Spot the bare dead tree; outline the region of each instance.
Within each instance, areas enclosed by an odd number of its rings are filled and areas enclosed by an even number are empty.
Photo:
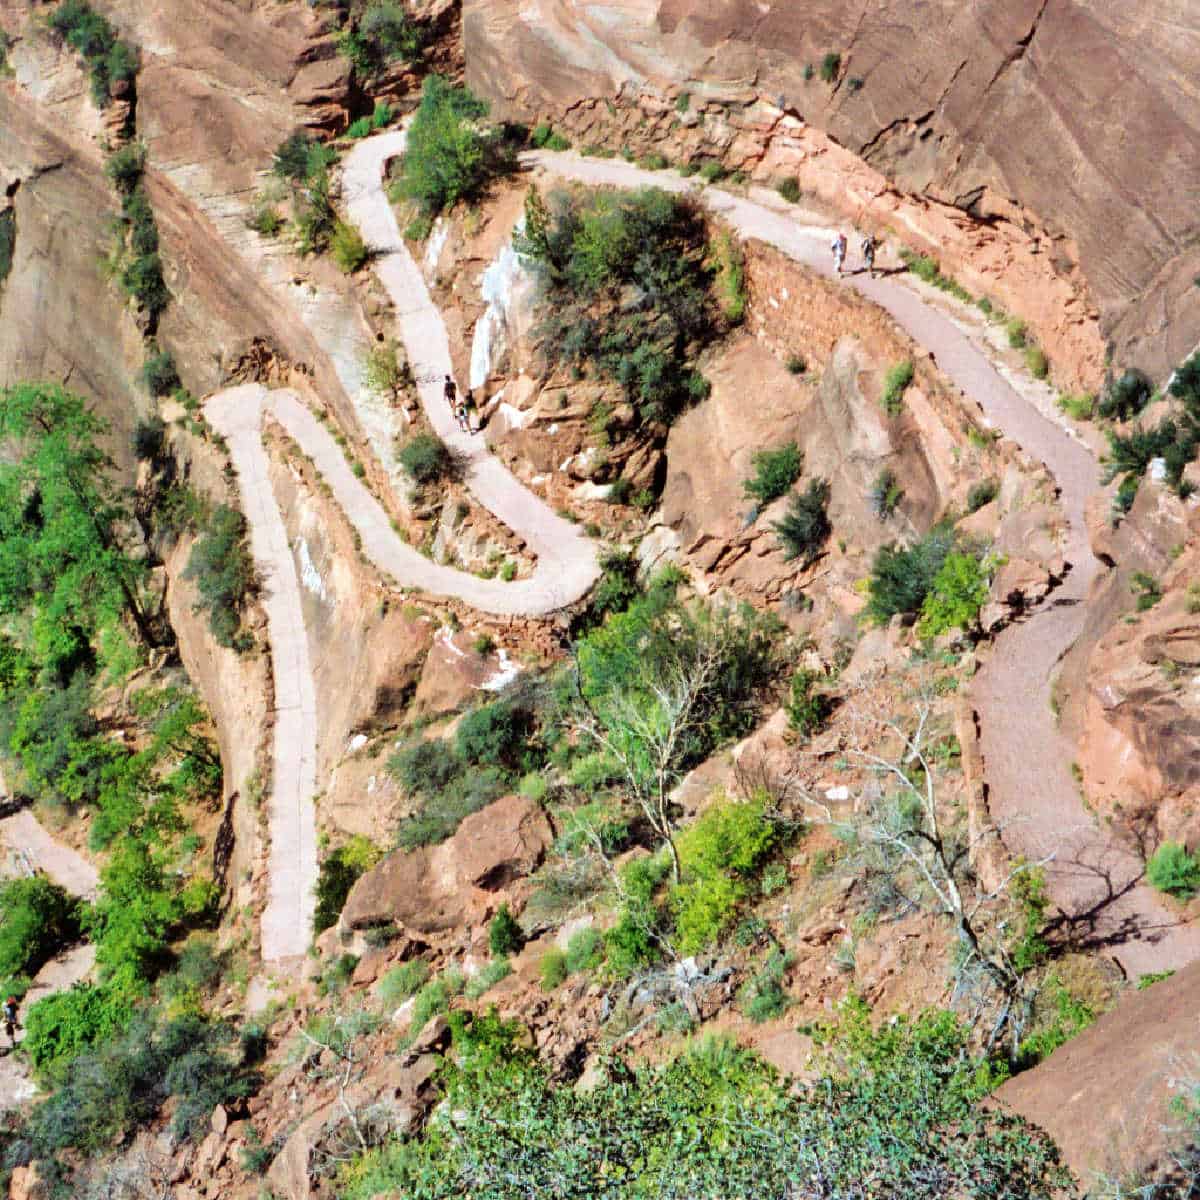
[[[934,706],[930,697],[919,698],[910,729],[893,719],[868,710],[863,700],[847,704],[854,739],[847,752],[878,779],[880,786],[863,790],[854,813],[843,819],[831,818],[829,807],[808,797],[818,822],[840,828],[846,840],[877,852],[904,902],[939,913],[951,922],[959,947],[959,974],[979,971],[999,997],[999,1007],[987,1042],[991,1047],[1008,1031],[1013,1055],[1030,1016],[1035,990],[1013,959],[1000,927],[988,918],[1000,904],[1010,899],[1016,879],[1047,864],[1053,855],[1034,862],[1018,861],[994,889],[978,889],[970,866],[973,854],[981,842],[1002,836],[1003,826],[994,823],[965,839],[944,818],[937,791],[944,770],[929,751]],[[907,888],[899,882],[907,872],[912,882]]]

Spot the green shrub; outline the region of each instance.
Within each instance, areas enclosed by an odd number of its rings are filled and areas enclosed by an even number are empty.
[[[973,484],[968,493],[967,500],[967,509],[969,513],[974,513],[992,502],[999,493],[999,482],[995,477],[990,477]]]
[[[122,195],[129,195],[137,187],[143,175],[146,161],[146,147],[142,141],[132,141],[113,151],[105,161],[105,174]]]
[[[1147,611],[1156,605],[1162,598],[1162,591],[1159,582],[1147,573],[1139,571],[1134,573],[1130,581],[1130,589],[1136,599],[1136,611],[1141,612]]]
[[[761,969],[739,992],[739,1001],[744,1015],[754,1023],[760,1023],[780,1017],[788,1008],[789,1000],[783,986],[783,981],[792,961],[791,956],[773,948]]]
[[[1028,343],[1027,325],[1021,318],[1013,317],[1006,322],[1005,331],[1009,346],[1014,349],[1024,349]]]
[[[564,136],[554,131],[551,125],[543,123],[535,127],[531,134],[530,141],[535,148],[558,152],[567,151],[571,146],[571,142]]]
[[[450,450],[438,436],[431,432],[420,432],[410,437],[397,453],[397,463],[419,484],[430,484],[453,477],[455,473],[455,460]]]
[[[794,176],[788,176],[777,182],[776,189],[782,198],[792,204],[798,203],[801,197],[801,190],[798,179]]]
[[[363,836],[357,834],[347,843],[328,854],[321,863],[315,891],[317,902],[313,920],[313,933],[320,933],[337,922],[350,891],[356,881],[382,858],[382,852]]]
[[[281,178],[297,183],[304,183],[330,163],[332,155],[319,140],[301,130],[297,130],[287,137],[275,150],[272,165],[273,172]]]
[[[791,354],[786,361],[786,368],[790,374],[797,375],[805,374],[807,370],[807,363],[804,357],[798,354]]]
[[[246,523],[241,513],[224,504],[214,509],[200,537],[193,546],[183,577],[195,583],[199,596],[195,611],[207,611],[210,630],[220,645],[240,650],[249,648],[249,639],[240,633],[241,612],[254,582],[253,563],[246,540]]]
[[[428,796],[444,789],[460,774],[461,766],[442,739],[425,739],[418,736],[393,753],[387,764],[388,771],[411,796]]]
[[[520,764],[522,752],[530,732],[529,714],[508,701],[501,700],[471,711],[460,720],[455,737],[456,752],[463,761],[473,764],[514,769]]]
[[[945,557],[922,604],[919,629],[923,636],[934,637],[955,628],[967,629],[974,625],[987,598],[989,582],[987,574],[979,559],[974,554],[952,550]]]
[[[938,527],[909,547],[901,547],[892,542],[877,551],[868,585],[867,616],[877,624],[886,624],[895,614],[916,614],[920,611],[947,556],[953,548],[954,540],[950,530]]]
[[[822,678],[817,672],[802,668],[793,675],[788,699],[784,706],[788,717],[789,727],[804,738],[811,737],[822,729],[832,713],[832,699],[816,687]]]
[[[474,977],[467,982],[464,992],[469,1000],[478,1000],[494,986],[512,973],[512,967],[507,957],[500,956],[494,959],[480,970]]]
[[[703,181],[707,184],[711,184],[719,181],[725,177],[726,171],[724,167],[719,161],[713,160],[707,160],[699,167],[699,173]]]
[[[353,65],[356,71],[367,77],[378,75],[392,62],[399,60],[414,62],[419,58],[428,40],[427,27],[409,18],[402,5],[392,0],[373,0],[359,16],[356,26],[339,34],[336,40],[338,49]]]
[[[87,69],[93,102],[101,109],[106,108],[111,101],[115,85],[131,83],[136,77],[138,67],[137,52],[132,46],[119,40],[111,23],[82,0],[64,0],[47,18],[48,27],[83,58]]]
[[[369,252],[365,243],[357,228],[345,221],[336,221],[330,240],[330,250],[335,262],[344,273],[351,274],[360,269],[368,260]]]
[[[140,461],[155,462],[163,450],[166,428],[162,418],[156,414],[146,420],[139,420],[135,426],[132,439],[132,444],[135,456]]]
[[[914,367],[912,361],[905,361],[890,368],[885,377],[881,403],[888,416],[894,417],[899,415],[903,407],[903,397],[914,378]]]
[[[835,52],[827,52],[823,57],[820,68],[820,76],[823,82],[830,84],[836,80],[841,68],[841,55]]]
[[[586,926],[577,930],[568,941],[565,958],[567,973],[572,974],[593,969],[599,966],[603,959],[603,938],[597,930],[590,926]]]
[[[4,283],[11,272],[16,248],[16,223],[15,210],[10,208],[0,210],[0,286]]]
[[[509,775],[496,767],[480,767],[456,775],[446,790],[424,797],[418,814],[401,820],[397,833],[397,845],[406,850],[438,843],[453,835],[465,817],[482,809],[509,790]]]
[[[35,976],[42,966],[66,945],[78,938],[80,930],[78,903],[62,889],[43,876],[0,881],[0,980],[19,975]]]
[[[456,88],[439,75],[430,75],[425,79],[421,102],[409,131],[400,189],[402,194],[418,203],[427,215],[433,215],[461,200],[477,197],[491,177],[509,168],[511,162],[493,136],[483,129],[481,122],[489,111],[488,105],[465,88]]]
[[[378,394],[395,396],[411,376],[406,363],[401,361],[399,344],[393,339],[374,345],[367,355],[364,364],[364,381],[369,389]]]
[[[1091,1007],[1073,996],[1056,976],[1050,975],[1044,986],[1053,1006],[1052,1015],[1049,1021],[1041,1028],[1023,1040],[1018,1050],[1018,1069],[1027,1069],[1048,1057],[1051,1053],[1094,1022],[1095,1014]]]
[[[550,992],[558,988],[566,979],[568,975],[566,957],[563,951],[555,947],[548,950],[541,957],[539,967],[541,987],[543,991]]]
[[[1153,384],[1145,373],[1135,368],[1130,368],[1106,387],[1103,396],[1096,407],[1101,418],[1125,422],[1138,415],[1149,403],[1153,395]]]
[[[755,473],[753,477],[743,482],[743,494],[748,498],[756,501],[759,506],[764,507],[787,492],[799,478],[802,470],[802,454],[797,444],[793,441],[773,450],[755,451],[752,456],[751,463]]]
[[[654,151],[637,158],[637,166],[643,170],[652,171],[664,170],[670,166],[670,160],[659,152]]]
[[[1058,405],[1061,410],[1072,419],[1080,421],[1087,421],[1092,419],[1096,411],[1097,402],[1094,394],[1088,393],[1080,394],[1061,394],[1058,399]]]
[[[879,520],[884,520],[892,516],[904,495],[892,470],[885,467],[874,479],[868,498],[872,511]]]
[[[807,488],[793,493],[787,511],[780,521],[773,523],[773,529],[778,534],[786,560],[801,558],[806,565],[817,558],[833,529],[827,513],[831,490],[827,480],[818,478],[810,481]]]
[[[160,350],[152,344],[141,371],[142,382],[152,396],[160,397],[172,394],[180,385],[180,379],[172,356],[168,351]]]
[[[56,1063],[76,1057],[88,1047],[111,1037],[127,1025],[134,1012],[129,1000],[111,988],[85,983],[78,983],[69,989],[51,994],[32,1005],[24,1016],[25,1037],[24,1050],[37,1070],[46,1071]]]
[[[502,903],[489,924],[489,949],[493,956],[501,957],[519,953],[525,943],[525,936],[520,926],[512,915],[506,903]]]
[[[380,981],[378,992],[381,1001],[386,1005],[396,1005],[403,1002],[418,992],[429,979],[430,971],[428,964],[422,959],[414,959],[390,969]]]
[[[414,1039],[433,1016],[446,1013],[449,1009],[450,1001],[464,990],[465,982],[460,972],[451,967],[424,985],[417,993],[413,1006],[407,1037],[408,1042]]]
[[[1049,362],[1045,353],[1039,346],[1025,346],[1024,357],[1027,368],[1034,377],[1039,380],[1045,380],[1049,374]]]
[[[1200,855],[1189,854],[1185,846],[1180,843],[1167,841],[1161,844],[1147,863],[1146,872],[1148,881],[1158,890],[1183,900],[1190,899],[1200,888]]]
[[[744,319],[747,302],[744,261],[740,248],[727,231],[720,231],[710,247],[710,255],[716,271],[715,287],[723,317],[731,325],[740,324]]]

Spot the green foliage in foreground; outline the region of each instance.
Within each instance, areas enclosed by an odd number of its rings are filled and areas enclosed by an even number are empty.
[[[321,863],[316,888],[317,903],[313,920],[313,933],[318,934],[331,926],[338,920],[353,884],[379,861],[382,853],[365,837],[357,834],[345,844],[327,854]]]
[[[446,1067],[442,1079],[446,1099],[421,1135],[369,1151],[340,1170],[340,1200],[400,1194],[408,1200],[521,1200],[534,1195],[576,1200],[773,1200],[806,1195],[889,1200],[1046,1200],[1070,1184],[1050,1140],[1008,1112],[980,1108],[981,1075],[966,1052],[964,1031],[948,1012],[896,1020],[874,1033],[859,1006],[851,1006],[839,1027],[813,1030],[828,1049],[822,1077],[806,1083],[783,1081],[758,1059],[722,1040],[701,1040],[667,1065],[635,1067],[609,1059],[599,1084],[583,1092],[556,1083],[519,1041],[518,1030],[489,1015],[470,1022],[454,1015],[457,1062]]]
[[[970,629],[976,623],[981,609],[987,598],[989,585],[988,573],[979,557],[969,552],[955,550],[948,554],[940,567],[922,604],[919,631],[925,637],[935,637],[954,628]]]
[[[78,903],[62,889],[43,876],[0,881],[0,982],[15,976],[32,976],[66,944],[79,936]]]
[[[1146,874],[1150,883],[1158,890],[1184,900],[1189,899],[1200,889],[1200,855],[1189,854],[1184,844],[1168,841],[1161,844],[1147,863]]]
[[[456,87],[440,76],[430,74],[423,85],[421,102],[409,131],[400,186],[401,194],[416,202],[426,215],[434,215],[461,200],[472,200],[480,194],[491,178],[509,169],[511,162],[496,133],[482,125],[490,106],[464,87]]]

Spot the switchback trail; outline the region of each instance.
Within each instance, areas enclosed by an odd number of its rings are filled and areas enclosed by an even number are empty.
[[[545,615],[584,596],[598,575],[595,551],[589,540],[515,480],[476,437],[459,432],[437,381],[452,370],[445,326],[397,227],[382,184],[386,161],[404,152],[403,131],[365,139],[345,157],[342,189],[348,212],[374,253],[374,267],[396,306],[400,334],[414,370],[427,418],[441,438],[464,458],[467,482],[477,499],[525,540],[538,559],[535,574],[519,582],[486,581],[430,562],[394,535],[384,511],[352,472],[330,434],[292,393],[252,385],[223,392],[208,401],[208,418],[229,440],[252,533],[253,554],[266,584],[270,638],[276,662],[276,771],[271,806],[271,890],[263,925],[263,959],[274,960],[304,953],[309,937],[316,870],[314,814],[315,703],[295,565],[269,481],[261,438],[261,417],[270,412],[313,460],[378,568],[397,582],[495,613]],[[1085,598],[1100,567],[1089,550],[1083,516],[1086,498],[1098,488],[1096,460],[1084,444],[1004,378],[974,336],[900,280],[849,275],[841,280],[890,313],[907,334],[930,352],[945,375],[1028,454],[1045,462],[1059,483],[1068,530],[1064,553],[1073,568],[1051,602],[999,636],[992,659],[974,684],[993,816],[1006,824],[1005,841],[1014,853],[1058,856],[1048,871],[1051,898],[1072,919],[1086,913],[1092,937],[1119,945],[1119,956],[1130,973],[1175,967],[1200,955],[1200,930],[1178,925],[1156,895],[1134,879],[1142,865],[1084,814],[1068,766],[1072,754],[1055,726],[1049,704],[1050,673],[1083,628]],[[621,188],[652,186],[694,195],[744,237],[760,239],[822,275],[831,276],[828,229],[803,225],[763,188],[741,196],[621,162],[539,151],[524,160],[563,178]]]

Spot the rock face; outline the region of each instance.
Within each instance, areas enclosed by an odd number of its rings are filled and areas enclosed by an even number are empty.
[[[842,146],[879,171],[878,181],[979,219],[963,237],[963,257],[996,234],[1014,250],[1019,242],[1054,275],[1068,280],[1077,261],[1120,360],[1161,372],[1191,350],[1200,334],[1200,294],[1191,284],[1200,267],[1200,247],[1185,238],[1195,219],[1183,180],[1200,172],[1200,99],[1191,86],[1200,45],[1183,0],[1114,5],[1103,0],[982,0],[978,4],[823,0],[805,6],[801,20],[791,4],[756,5],[747,0],[646,0],[601,6],[566,0],[464,0],[463,28],[469,79],[512,115],[599,114],[604,103],[623,98],[661,114],[663,126],[711,153],[764,157],[787,113],[830,135],[835,144],[800,146],[795,162],[817,154],[829,160]],[[818,69],[827,54],[841,55],[833,81],[825,83]],[[1039,326],[1056,324],[1048,311],[1030,315]],[[1124,136],[1113,137],[1111,117],[1119,111]],[[685,90],[691,98],[676,110],[671,100]],[[1074,316],[1086,322],[1086,303]]]
[[[534,870],[551,844],[552,834],[545,816],[534,802],[516,795],[504,797],[465,819],[454,837],[438,846],[394,852],[361,878],[351,890],[341,917],[342,928],[352,930],[391,922],[416,935],[435,934],[462,924],[476,899],[476,890],[493,891]]]
[[[1177,1124],[1168,1114],[1168,1102],[1194,1073],[1195,1033],[1195,1001],[1200,979],[1200,964],[1194,964],[1143,991],[1128,992],[1122,1002],[1036,1067],[1007,1082],[995,1095],[1000,1102],[1048,1131],[1063,1152],[1066,1164],[1088,1185],[1099,1172],[1116,1177],[1138,1172],[1159,1160],[1171,1127]]]

